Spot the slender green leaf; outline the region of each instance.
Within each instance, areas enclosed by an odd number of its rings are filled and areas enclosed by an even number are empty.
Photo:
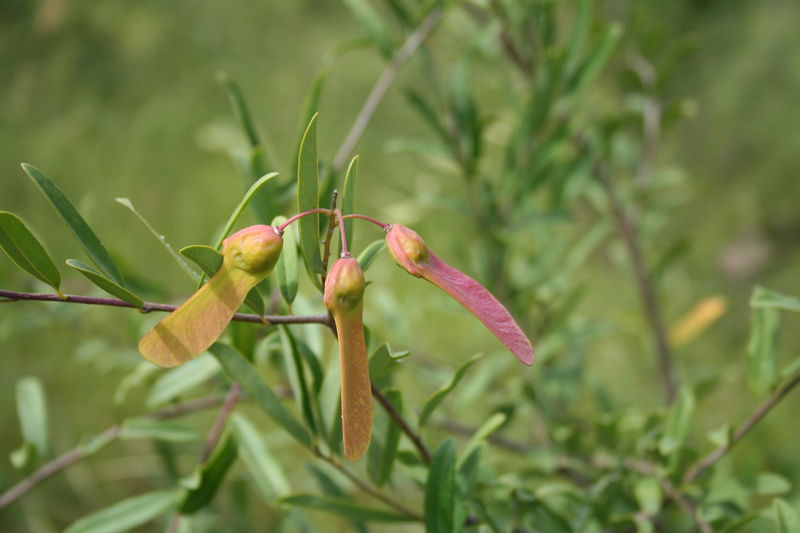
[[[384,249],[386,240],[382,239],[373,242],[365,248],[357,258],[359,265],[364,272],[369,268],[376,258],[378,254]]]
[[[757,286],[754,290],[750,300],[750,307],[764,307],[773,308],[791,311],[800,312],[800,298],[783,294]]]
[[[688,434],[695,405],[695,398],[690,388],[685,387],[680,390],[676,400],[670,409],[666,422],[664,433],[659,442],[659,450],[662,455],[666,456],[670,455],[682,447]]]
[[[344,0],[345,5],[350,9],[356,19],[362,26],[370,39],[384,58],[390,58],[393,54],[393,47],[391,33],[385,22],[376,9],[372,6],[368,0]]]
[[[220,72],[217,76],[218,81],[222,84],[228,96],[232,108],[249,145],[249,153],[244,157],[235,157],[236,161],[240,159],[239,166],[249,183],[253,183],[260,177],[277,168],[271,155],[268,140],[259,135],[243,94],[239,86],[224,72]],[[279,204],[278,196],[279,188],[277,182],[273,182],[256,192],[254,200],[250,204],[253,208],[260,221],[269,220],[275,213]]]
[[[189,490],[185,493],[179,505],[179,513],[184,514],[192,514],[205,507],[210,503],[223,481],[225,476],[237,457],[237,443],[234,437],[230,434],[219,443],[209,460],[200,467],[199,476],[200,480],[197,487]]]
[[[231,423],[239,445],[239,453],[248,471],[267,502],[288,495],[290,491],[290,484],[283,471],[279,462],[271,455],[263,438],[250,420],[238,413],[234,413],[231,418]]]
[[[253,121],[244,96],[240,88],[236,82],[230,78],[228,74],[224,72],[219,72],[216,77],[218,82],[223,85],[229,98],[231,105],[245,135],[249,144],[253,147],[260,145],[261,142],[254,122]]]
[[[119,197],[114,200],[129,210],[143,223],[146,228],[156,239],[168,253],[178,264],[191,279],[196,282],[200,280],[200,274],[184,260],[184,259],[167,241],[165,236],[156,231],[146,218],[135,208],[129,198]]]
[[[311,448],[311,439],[308,433],[274,393],[260,377],[253,366],[238,352],[229,346],[217,342],[209,350],[217,359],[231,378],[239,383],[244,391],[278,424],[303,445]]]
[[[762,496],[766,496],[770,495],[774,496],[789,493],[792,489],[792,483],[785,477],[779,474],[772,472],[763,472],[758,474],[755,485],[755,494]]]
[[[279,175],[276,171],[260,177],[256,182],[252,184],[239,203],[231,214],[215,244],[214,248],[218,250],[221,249],[223,241],[230,233],[241,214],[259,190],[272,179]]]
[[[370,355],[369,360],[369,371],[371,379],[375,382],[380,380],[391,373],[397,366],[398,362],[409,355],[409,351],[393,352],[388,344],[382,344],[375,349]]]
[[[275,269],[279,287],[282,296],[287,304],[291,305],[296,297],[298,288],[298,246],[295,226],[289,226],[285,231],[283,235],[283,248],[279,259]],[[277,227],[286,221],[286,217],[280,216],[273,219],[272,223],[273,227]]]
[[[398,425],[392,420],[387,424],[386,433],[383,439],[377,474],[375,480],[378,486],[382,486],[390,481],[399,446],[401,431]],[[383,391],[387,399],[395,408],[401,415],[403,411],[403,405],[402,396],[399,390],[395,389],[389,389]]]
[[[48,414],[44,389],[38,378],[31,376],[21,378],[17,383],[16,388],[17,411],[20,422],[23,439],[35,447],[39,457],[44,457],[49,454],[49,443]]]
[[[566,52],[566,72],[571,75],[579,63],[579,59],[583,51],[588,34],[591,21],[592,7],[593,0],[576,0],[577,5],[576,14]]]
[[[452,533],[458,530],[460,525],[456,521],[457,512],[456,507],[457,500],[456,485],[456,444],[451,438],[447,438],[437,448],[432,457],[425,488],[424,513],[424,520],[426,533]]]
[[[179,253],[194,262],[202,270],[204,274],[210,277],[218,270],[222,263],[223,259],[222,254],[212,247],[204,245],[190,245],[179,250]],[[257,314],[264,315],[264,306],[263,299],[258,291],[255,287],[248,292],[244,302]]]
[[[402,515],[378,509],[363,507],[348,500],[342,500],[311,495],[300,494],[283,498],[281,502],[288,505],[320,510],[332,513],[355,521],[374,522],[408,522],[413,521],[416,519]]]
[[[498,411],[479,427],[471,437],[462,451],[458,463],[458,467],[460,468],[473,451],[484,444],[490,435],[502,426],[508,418],[506,414]]]
[[[663,495],[660,483],[655,477],[646,477],[638,480],[634,486],[634,494],[641,510],[649,516],[654,516],[659,512],[663,499]]]
[[[778,334],[780,322],[780,317],[777,309],[770,307],[755,307],[752,312],[752,320],[747,353],[749,385],[755,394],[761,395],[767,392],[775,385],[777,378],[778,354]]]
[[[569,84],[571,91],[577,92],[588,86],[600,72],[612,55],[623,33],[620,25],[616,24],[612,24],[595,46],[592,53],[576,72]]]
[[[316,139],[317,119],[319,114],[315,114],[311,119],[306,129],[302,139],[298,155],[297,192],[298,212],[319,208],[319,181]],[[316,213],[302,218],[298,221],[301,249],[305,265],[311,279],[318,288],[322,288],[319,276],[323,274],[320,249],[320,232],[319,217]]]
[[[317,433],[317,426],[313,409],[311,397],[305,374],[302,360],[295,340],[287,326],[279,326],[284,364],[289,380],[290,386],[297,405],[303,415],[307,425],[313,434]]]
[[[83,517],[72,524],[66,529],[64,533],[116,533],[127,531],[150,521],[171,509],[176,505],[179,492],[173,489],[166,489],[147,493],[126,499],[106,508]]]
[[[150,408],[158,406],[175,399],[192,389],[207,381],[219,373],[221,369],[218,361],[208,354],[202,354],[196,358],[184,364],[163,373],[155,382],[151,388],[147,400],[146,405]]]
[[[14,263],[32,276],[49,285],[59,292],[61,278],[58,270],[45,249],[21,219],[12,213],[0,210],[0,246]]]
[[[800,533],[800,516],[796,510],[788,503],[784,500],[779,498],[774,500],[773,509],[775,516],[775,527],[774,531],[777,533]]]
[[[203,437],[199,432],[187,426],[171,421],[145,417],[129,418],[123,422],[120,438],[128,440],[143,439],[153,439],[174,442],[189,442],[199,440]]]
[[[132,292],[111,280],[106,277],[101,273],[90,266],[75,259],[67,259],[66,264],[79,272],[97,286],[108,293],[137,307],[143,307],[144,301]]]
[[[316,114],[320,111],[319,104],[324,86],[328,75],[331,69],[330,65],[325,65],[313,80],[309,91],[304,102],[299,131],[296,142],[294,153],[296,155],[300,154],[307,127]],[[292,163],[292,170],[295,175],[297,174],[299,161],[296,157]],[[335,57],[340,54],[334,52],[333,56]]]
[[[446,397],[458,384],[472,365],[479,359],[479,355],[475,355],[460,367],[446,384],[434,393],[425,403],[419,415],[419,425],[423,426],[430,416],[438,406]]]
[[[48,199],[67,225],[70,230],[94,263],[98,266],[105,275],[119,285],[123,285],[123,280],[118,268],[102,243],[58,186],[40,170],[24,162],[21,167]]]
[[[359,156],[355,155],[351,160],[346,171],[342,191],[340,208],[343,214],[353,214],[355,207],[355,189],[358,171],[359,160]],[[354,247],[354,238],[353,219],[344,220],[345,233],[347,237],[348,245],[352,251]]]

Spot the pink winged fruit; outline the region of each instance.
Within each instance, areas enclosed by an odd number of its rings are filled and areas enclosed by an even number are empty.
[[[442,289],[455,299],[474,315],[524,364],[532,365],[534,361],[534,352],[531,343],[508,311],[486,288],[470,277],[447,264],[431,251],[420,236],[414,231],[397,223],[386,227],[386,239],[388,248],[396,263],[414,276],[423,278]]]

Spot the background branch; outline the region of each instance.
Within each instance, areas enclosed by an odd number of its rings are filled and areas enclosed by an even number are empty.
[[[429,451],[419,435],[411,428],[407,421],[403,418],[401,414],[383,393],[373,384],[371,387],[373,396],[397,425],[403,433],[405,433],[418,451],[421,457],[426,464],[430,464],[431,459],[431,455]]]
[[[673,402],[676,392],[676,387],[673,356],[669,346],[666,327],[661,312],[654,284],[645,264],[644,258],[638,241],[637,230],[632,219],[626,212],[622,202],[614,185],[607,175],[607,171],[602,165],[598,165],[595,170],[595,174],[607,193],[611,214],[630,257],[636,283],[642,304],[647,320],[655,341],[655,348],[659,366],[660,378],[666,401],[669,405]]]
[[[749,418],[735,431],[727,445],[717,449],[697,462],[688,470],[683,479],[683,484],[688,484],[692,482],[730,452],[738,442],[744,438],[777,404],[800,383],[800,372],[798,372],[776,391],[773,395],[757,408]]]
[[[345,139],[336,153],[333,162],[333,168],[337,171],[342,169],[358,143],[378,106],[396,77],[403,64],[410,58],[429,36],[439,21],[442,15],[442,8],[435,8],[427,16],[420,25],[405,41],[395,54],[392,59],[374,85],[370,92]]]
[[[6,507],[25,494],[38,484],[84,457],[87,453],[82,446],[78,446],[43,465],[29,476],[19,482],[0,495],[0,509]],[[173,405],[157,411],[144,415],[151,418],[162,419],[172,418],[196,411],[207,409],[220,404],[221,399],[217,397],[206,397],[192,400]],[[123,428],[123,423],[118,423],[108,428],[95,438],[101,440],[112,441],[118,438]]]

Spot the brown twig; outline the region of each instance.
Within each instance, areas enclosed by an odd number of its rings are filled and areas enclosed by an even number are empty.
[[[373,396],[384,409],[390,417],[397,425],[403,433],[405,433],[417,450],[423,460],[426,464],[430,464],[431,459],[431,455],[421,438],[410,426],[397,409],[381,391],[373,384],[371,388]]]
[[[222,406],[208,434],[200,460],[200,464],[204,464],[208,459],[213,451],[215,449],[233,409],[240,396],[241,388],[238,382],[233,382],[229,389]]]
[[[1,302],[34,301],[43,301],[119,307],[137,309],[143,313],[154,312],[172,312],[179,306],[158,303],[146,302],[141,308],[122,300],[113,298],[66,295],[63,298],[56,294],[29,293],[5,290],[0,290],[0,298],[5,298]],[[232,320],[242,322],[262,324],[307,324],[314,323],[329,326],[329,320],[327,315],[264,315],[236,313]]]
[[[9,505],[29,491],[39,483],[73,464],[84,457],[86,453],[82,447],[78,446],[47,463],[0,495],[0,509]],[[220,404],[220,398],[210,397],[192,400],[164,408],[145,415],[146,417],[161,419],[172,418],[196,411],[203,410]],[[122,422],[108,428],[95,438],[101,441],[112,441],[118,438],[123,428]]]
[[[626,212],[622,202],[612,182],[608,177],[605,169],[601,164],[595,167],[595,174],[607,193],[611,214],[630,257],[638,290],[644,311],[655,340],[655,347],[659,365],[661,381],[667,404],[671,404],[675,398],[676,388],[673,357],[668,342],[667,332],[658,301],[654,284],[647,269],[637,237],[637,231],[631,218]]]
[[[403,64],[410,58],[429,36],[441,18],[442,14],[442,8],[434,8],[421,23],[417,29],[407,37],[405,41],[395,54],[371,90],[345,139],[334,157],[333,168],[337,171],[343,168],[348,158],[352,153],[363,134],[379,104],[396,77]]]
[[[800,372],[792,377],[769,398],[756,409],[751,415],[734,433],[726,445],[712,452],[701,459],[688,469],[683,479],[683,484],[689,484],[695,480],[717,462],[730,453],[734,446],[748,434],[780,401],[800,383]]]
[[[643,474],[655,478],[658,482],[665,494],[679,506],[693,521],[701,533],[715,533],[710,524],[705,521],[700,516],[696,504],[685,496],[681,491],[677,489],[669,478],[658,475],[655,468],[652,464],[645,461],[633,459],[626,460],[626,466]]]
[[[422,521],[423,517],[401,503],[394,500],[368,484],[356,476],[345,467],[334,457],[324,453],[318,449],[314,449],[315,455],[335,468],[357,486],[362,491],[402,514],[414,520]]]

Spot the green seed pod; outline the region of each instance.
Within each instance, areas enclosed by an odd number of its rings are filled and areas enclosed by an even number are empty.
[[[211,279],[177,309],[166,317],[139,341],[139,349],[144,357],[161,366],[176,366],[192,359],[204,351],[219,338],[250,290],[270,273],[278,260],[284,241],[274,228],[264,225],[256,225],[238,231],[223,241],[223,263]]]

